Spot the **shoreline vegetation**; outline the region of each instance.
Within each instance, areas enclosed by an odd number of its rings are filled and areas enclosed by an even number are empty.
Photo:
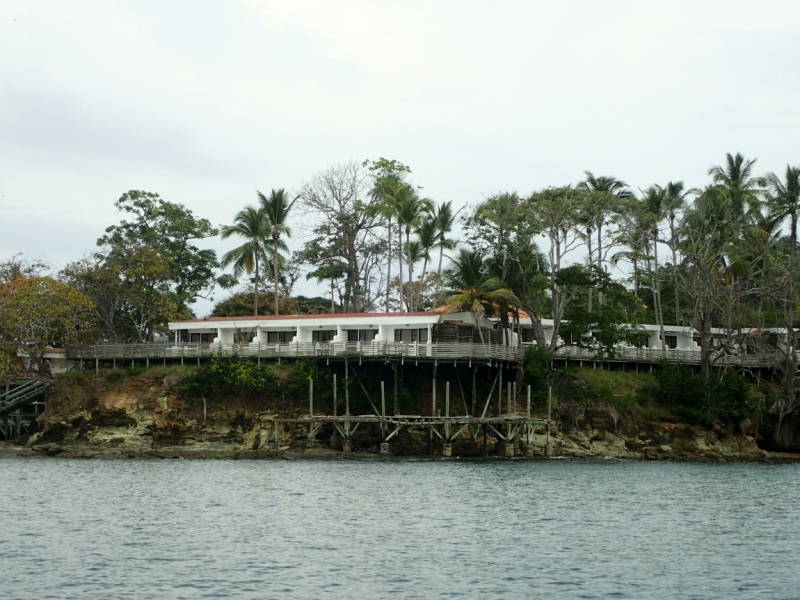
[[[198,300],[222,294],[210,314],[221,317],[354,312],[466,311],[495,321],[499,338],[510,344],[529,344],[525,362],[515,374],[520,394],[525,380],[540,403],[548,386],[555,391],[562,451],[593,456],[621,444],[630,455],[680,455],[667,423],[691,440],[685,455],[727,455],[718,444],[751,444],[741,452],[800,451],[799,405],[796,389],[800,279],[796,261],[800,168],[787,165],[785,173],[756,173],[756,161],[736,152],[708,170],[708,185],[693,190],[676,180],[636,189],[619,178],[585,171],[580,181],[523,194],[504,190],[461,208],[424,196],[407,165],[385,158],[335,165],[316,174],[291,193],[282,188],[255,194],[255,203],[232,213],[230,223],[217,226],[185,206],[140,189],[124,193],[115,204],[122,217],[98,239],[96,251],[51,274],[50,265],[18,255],[0,261],[0,383],[25,372],[52,377],[48,356],[70,344],[124,344],[165,340],[169,322],[194,318]],[[274,414],[299,414],[309,378],[317,380],[322,408],[332,367],[301,361],[295,369],[231,358],[210,361],[196,372],[164,371],[162,408],[121,407],[137,439],[119,430],[123,440],[149,440],[150,448],[208,444],[212,439],[191,414],[240,403],[246,424],[231,425],[218,441],[248,451],[264,447],[248,437]],[[99,377],[75,371],[58,375],[35,436],[113,444],[98,434],[106,425],[92,403],[104,406],[114,378],[136,388],[140,373],[102,369]],[[666,335],[665,324],[686,327],[699,354],[699,368],[661,364],[649,379],[608,370],[619,347],[676,348],[676,337]],[[432,375],[421,369],[405,373],[400,405],[423,416]],[[552,360],[567,345],[591,353],[599,374],[551,370]],[[728,358],[753,354],[770,357],[764,369],[734,366]],[[306,298],[295,294],[300,279],[317,280],[326,297]],[[384,364],[363,375],[364,384],[376,396]],[[208,245],[219,236],[241,244],[221,256]],[[426,435],[395,452],[425,454]],[[659,330],[655,343],[643,334],[643,324]],[[240,331],[235,341],[248,344],[255,332]],[[479,385],[485,397],[492,377],[486,372]],[[67,410],[69,397],[84,397],[85,403]],[[454,368],[452,383],[473,379]],[[59,393],[71,381],[76,394]],[[599,426],[603,414],[612,424]]]

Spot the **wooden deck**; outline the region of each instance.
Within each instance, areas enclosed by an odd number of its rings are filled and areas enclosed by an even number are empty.
[[[351,359],[361,361],[367,360],[460,361],[486,363],[497,361],[518,362],[523,359],[527,345],[518,348],[470,342],[407,343],[401,342],[359,342],[293,343],[219,345],[214,343],[146,343],[71,345],[66,348],[66,357],[71,360],[96,361],[128,361],[143,360],[197,361],[218,353],[268,359],[286,358]],[[650,349],[646,348],[617,348],[613,357],[606,356],[601,361],[605,363],[655,364],[665,360],[670,363],[700,365],[700,351]],[[713,365],[718,367],[761,368],[772,368],[782,359],[779,353],[760,353],[756,354],[719,354],[711,356]],[[552,357],[557,361],[599,362],[595,349],[563,346]]]
[[[274,358],[314,358],[331,359],[440,361],[451,360],[487,362],[496,361],[520,362],[526,349],[476,343],[435,343],[365,342],[291,343],[222,345],[213,343],[186,343],[179,345],[164,343],[73,345],[67,347],[66,355],[69,360],[105,361],[146,359],[160,360],[197,360],[218,353],[269,359]]]

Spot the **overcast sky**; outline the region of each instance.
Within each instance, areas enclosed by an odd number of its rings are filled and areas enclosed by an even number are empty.
[[[462,205],[503,189],[521,192],[578,181],[584,169],[621,178],[636,188],[681,179],[691,187],[706,184],[708,167],[723,162],[726,151],[758,158],[757,171],[783,171],[786,164],[800,165],[800,1],[518,1],[288,1],[4,0],[0,5],[0,259],[19,251],[58,267],[90,250],[105,227],[119,220],[112,203],[130,188],[151,191],[219,224],[230,222],[237,211],[255,200],[255,189],[293,188],[334,163],[383,157],[396,159],[412,167],[414,181],[433,199]],[[220,252],[233,244],[214,241]]]

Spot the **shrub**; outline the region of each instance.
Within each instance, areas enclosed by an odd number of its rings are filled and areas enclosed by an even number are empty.
[[[691,368],[662,363],[662,368],[654,374],[658,387],[652,392],[656,400],[677,415],[710,423],[716,418],[724,422],[738,423],[745,419],[756,407],[756,398],[752,393],[747,379],[742,375],[729,371],[723,374],[721,378],[707,386],[703,384],[702,376]]]
[[[523,365],[524,385],[531,385],[531,394],[533,399],[538,400],[546,398],[548,393],[548,388],[550,384],[551,366],[551,362],[549,354],[544,350],[536,346],[531,346],[526,349]]]

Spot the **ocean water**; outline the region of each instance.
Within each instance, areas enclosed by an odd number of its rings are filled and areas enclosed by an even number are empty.
[[[229,598],[800,598],[800,465],[700,464],[549,460],[527,461],[164,461],[38,460],[0,459],[3,493],[0,503],[0,597],[8,599]]]

